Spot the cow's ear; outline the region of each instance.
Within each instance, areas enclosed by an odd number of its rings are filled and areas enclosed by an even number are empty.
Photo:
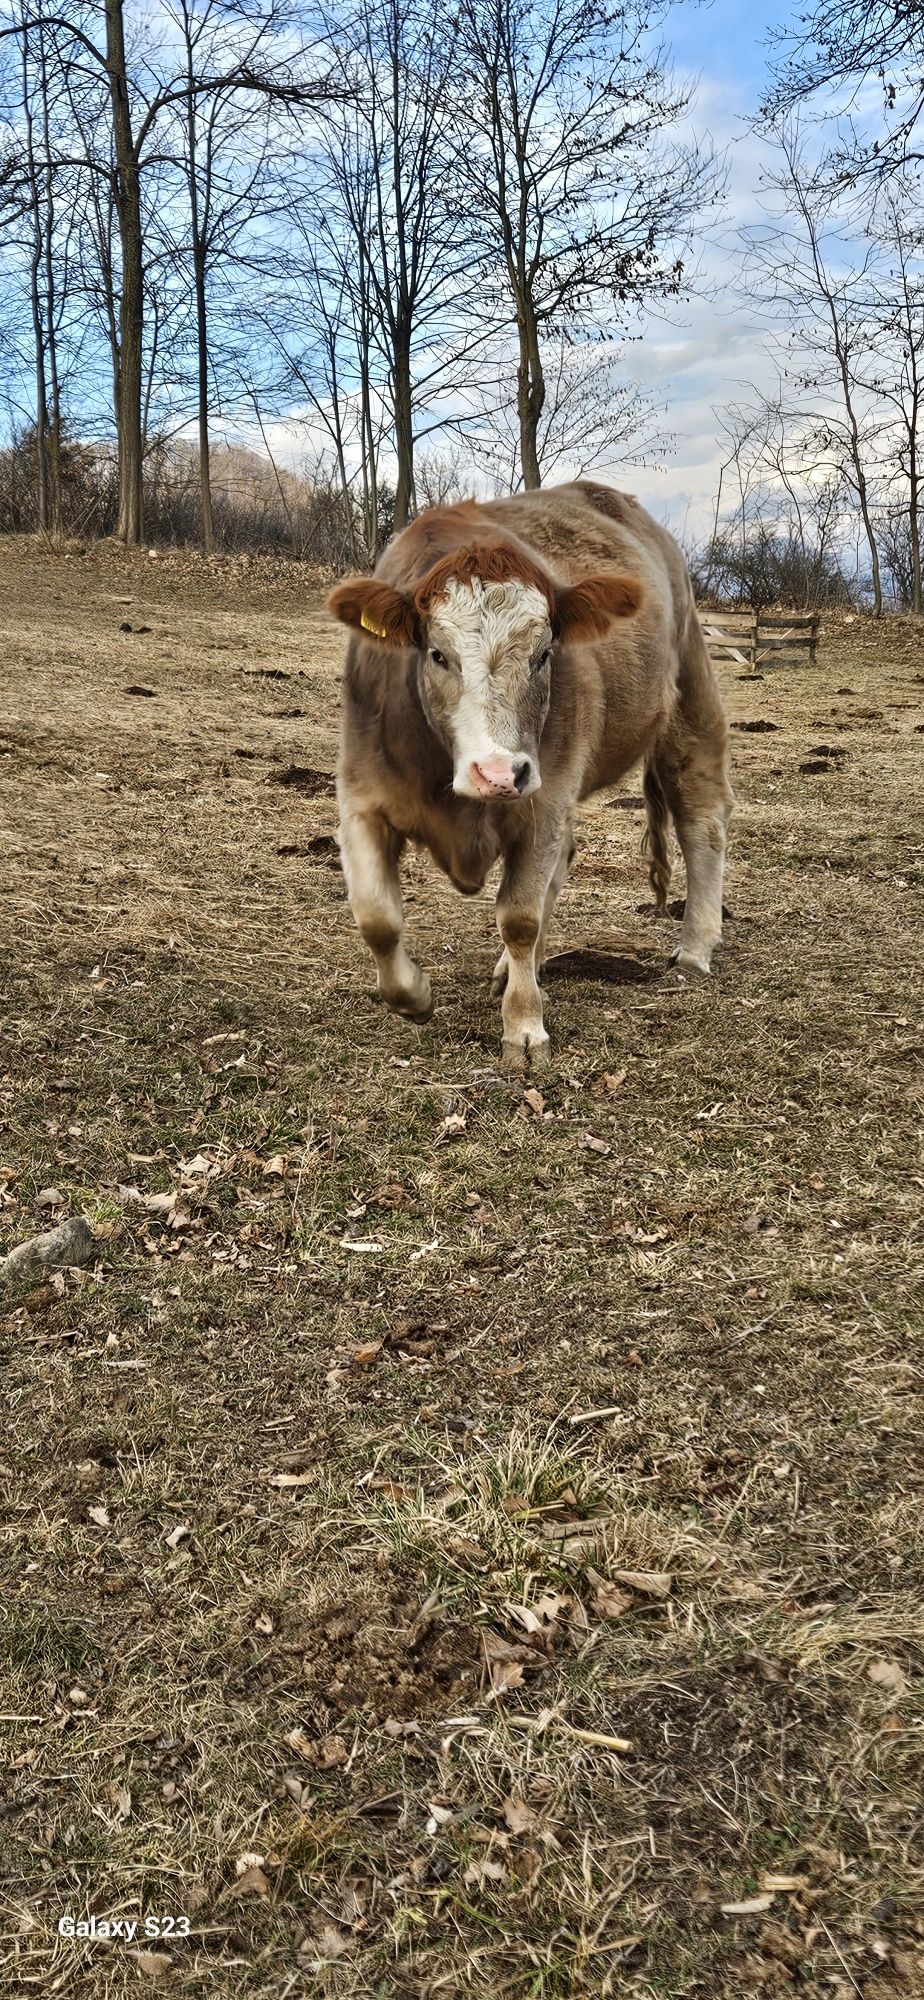
[[[327,610],[342,623],[360,631],[374,640],[394,648],[411,648],[419,643],[419,618],[413,600],[376,578],[360,576],[346,579],[331,592],[327,600]]]
[[[557,592],[555,610],[555,628],[557,636],[564,642],[578,642],[603,637],[614,619],[633,617],[640,608],[644,594],[643,586],[635,579],[613,575],[590,578]]]

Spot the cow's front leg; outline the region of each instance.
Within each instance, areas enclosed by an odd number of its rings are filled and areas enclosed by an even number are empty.
[[[351,909],[358,928],[375,959],[379,994],[391,1009],[409,1018],[423,1022],[433,1012],[430,980],[408,955],[403,942],[403,916],[398,865],[404,841],[379,813],[344,811],[339,830],[341,859]]]
[[[506,972],[502,1005],[504,1063],[510,1070],[539,1069],[548,1064],[549,1039],[544,1026],[542,997],[537,980],[537,958],[542,936],[547,895],[556,873],[562,849],[562,831],[559,826],[547,839],[537,838],[534,826],[529,835],[508,855],[497,897],[497,923],[504,949]]]
[[[548,933],[559,895],[567,880],[575,852],[573,829],[569,822],[562,839],[553,873],[545,894],[541,927],[536,952],[536,967],[537,977],[541,974],[547,955]],[[500,998],[506,987],[508,976],[508,956],[505,948],[494,966],[491,984],[492,997]]]

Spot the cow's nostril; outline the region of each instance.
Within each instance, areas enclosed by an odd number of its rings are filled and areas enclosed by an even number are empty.
[[[531,764],[529,759],[525,758],[514,764],[514,780],[517,791],[522,793],[530,779],[531,773]]]

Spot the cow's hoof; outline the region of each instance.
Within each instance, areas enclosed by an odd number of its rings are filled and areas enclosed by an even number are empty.
[[[689,978],[695,981],[700,981],[711,976],[710,960],[704,956],[679,948],[671,954],[668,969],[683,978]]]
[[[409,1021],[421,1025],[430,1020],[434,1010],[434,1004],[431,983],[427,975],[422,975],[419,987],[412,992],[383,997],[391,1010]]]
[[[550,1045],[548,1035],[529,1036],[516,1040],[503,1040],[503,1066],[510,1074],[522,1074],[528,1070],[534,1074],[548,1069],[550,1061]]]
[[[394,1009],[403,1018],[417,1025],[425,1025],[431,1018],[434,1011],[434,1004],[431,996],[427,1001],[425,1005],[417,1006],[410,1003],[402,1004]]]

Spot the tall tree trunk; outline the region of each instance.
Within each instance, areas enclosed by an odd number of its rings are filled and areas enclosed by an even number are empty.
[[[49,492],[48,523],[52,536],[57,540],[63,535],[63,505],[61,467],[61,397],[57,342],[57,294],[53,238],[55,219],[52,149],[44,28],[40,28],[40,49],[45,193],[44,244],[44,267],[48,394],[46,415],[47,429],[47,463]]]
[[[208,556],[214,552],[215,542],[210,460],[208,340],[205,252],[199,245],[194,258],[197,328],[199,475],[203,549]]]
[[[405,191],[401,141],[402,53],[400,20],[401,12],[400,0],[391,0],[389,33],[391,76],[392,195],[394,203],[397,269],[392,334],[393,346],[392,369],[397,470],[393,529],[396,534],[408,524],[414,504],[414,453],[411,357],[412,327],[408,242],[404,202]]]
[[[521,477],[525,489],[538,489],[541,485],[541,471],[538,446],[538,428],[545,401],[545,383],[532,304],[528,296],[522,296],[518,316],[519,359],[517,373],[517,403],[520,438]]]
[[[399,533],[408,523],[414,506],[414,450],[411,370],[409,346],[403,339],[394,356],[393,377],[393,390],[397,471],[394,511],[394,532]]]
[[[115,196],[122,264],[119,321],[119,356],[116,411],[119,495],[116,536],[130,546],[139,544],[143,537],[143,487],[142,382],[143,345],[143,250],[139,163],[133,139],[128,91],[124,35],[123,0],[105,0],[107,72],[112,111],[116,169]]]
[[[197,337],[197,398],[199,453],[199,479],[203,549],[208,556],[214,552],[215,543],[210,471],[208,319],[207,314],[207,244],[200,218],[197,149],[197,111],[193,72],[193,45],[187,24],[186,46],[188,91],[187,104],[187,163]]]
[[[51,516],[50,500],[51,486],[48,447],[48,413],[45,365],[44,337],[38,281],[38,273],[41,257],[41,246],[38,233],[39,220],[36,215],[36,241],[33,252],[31,271],[31,291],[35,362],[36,392],[35,440],[36,460],[36,526],[41,533],[48,533]]]
[[[36,474],[36,526],[40,532],[47,532],[50,518],[50,487],[48,445],[48,411],[46,365],[46,335],[41,283],[44,254],[41,191],[34,145],[33,89],[29,63],[28,35],[24,32],[20,45],[22,106],[24,112],[26,153],[32,245],[30,261],[30,303],[33,333],[36,394],[35,430]]]
[[[911,400],[907,418],[908,445],[909,513],[909,529],[912,564],[912,614],[920,616],[922,611],[922,572],[920,518],[920,473],[918,453],[918,430],[920,395],[919,359],[915,346],[913,327],[909,327],[909,351],[911,382]]]
[[[910,461],[909,498],[909,523],[912,565],[912,611],[916,616],[922,613],[922,569],[920,519],[920,484],[916,449],[913,444]]]

